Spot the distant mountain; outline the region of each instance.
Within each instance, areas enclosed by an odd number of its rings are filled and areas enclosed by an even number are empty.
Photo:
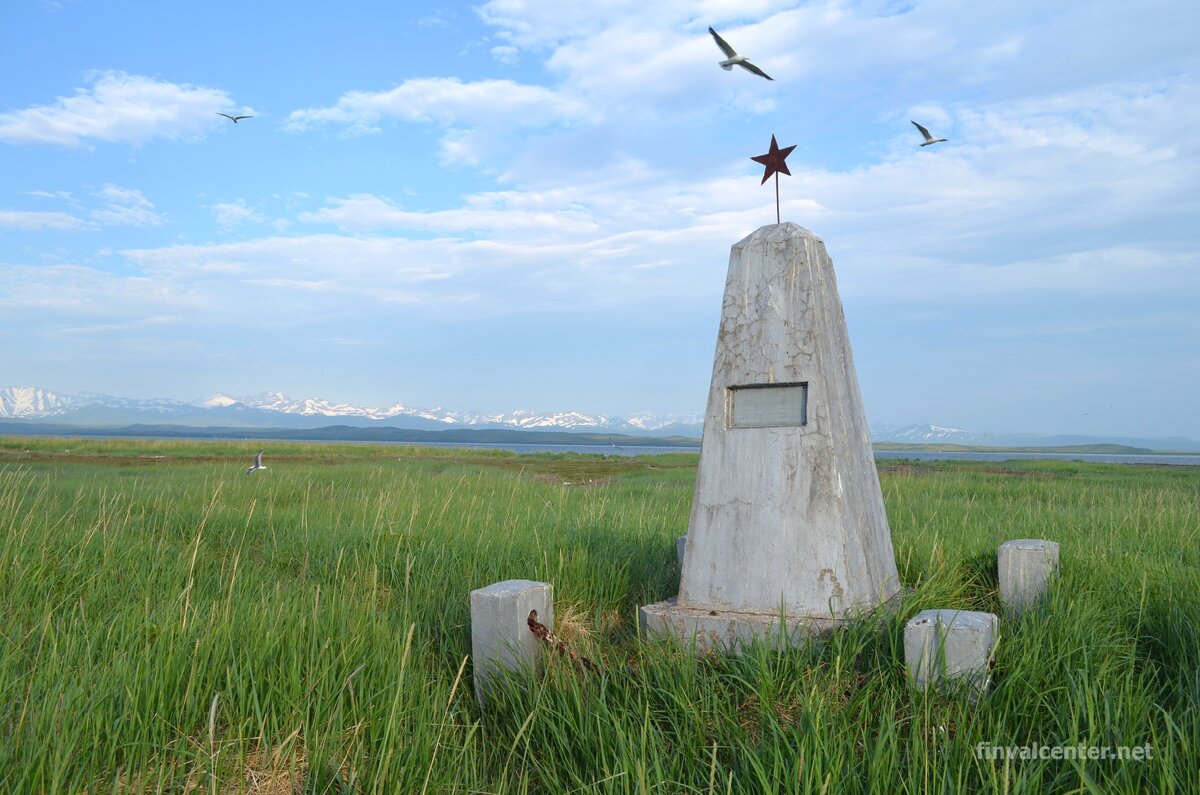
[[[64,398],[46,390],[34,387],[9,387],[0,389],[0,417],[7,418],[49,416],[70,403],[71,398]]]
[[[1009,433],[988,433],[931,425],[918,425],[896,426],[878,424],[872,426],[870,430],[872,441],[920,445],[950,444],[972,446],[1003,447],[1058,447],[1092,445],[1118,445],[1134,448],[1143,448],[1167,452],[1200,452],[1200,442],[1182,437],[1149,438],[1145,437],[1123,437],[1072,435],[1056,435]]]
[[[61,395],[36,387],[11,387],[0,389],[0,417],[81,426],[122,426],[134,424],[163,423],[192,427],[313,428],[329,426],[331,419],[350,427],[385,427],[411,430],[480,429],[538,430],[581,432],[608,432],[635,435],[676,435],[700,437],[703,415],[658,415],[641,414],[628,419],[575,412],[542,413],[526,411],[496,414],[410,407],[398,402],[383,408],[366,407],[314,398],[293,399],[280,392],[266,392],[244,398],[219,393],[191,402],[162,399],[132,399],[92,393]]]
[[[61,425],[116,428],[134,425],[165,425],[200,428],[266,429],[317,429],[335,425],[350,428],[382,428],[414,431],[473,430],[543,431],[640,436],[678,436],[700,438],[703,428],[703,414],[642,414],[624,418],[573,412],[542,413],[525,411],[498,414],[407,406],[399,402],[379,409],[315,398],[293,399],[279,392],[266,392],[244,398],[218,393],[191,403],[168,399],[132,399],[93,393],[63,395],[37,387],[0,387],[0,419],[13,419]],[[947,444],[996,447],[1052,447],[1111,444],[1165,451],[1200,453],[1200,442],[1180,437],[1158,438],[990,433],[933,425],[894,426],[878,424],[871,426],[872,441],[920,445]]]

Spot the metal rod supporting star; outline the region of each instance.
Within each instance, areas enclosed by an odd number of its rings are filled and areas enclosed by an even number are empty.
[[[782,173],[791,176],[790,172],[786,164],[786,157],[795,149],[795,145],[780,149],[774,135],[772,134],[770,149],[768,153],[750,158],[765,166],[765,171],[760,185],[765,183],[770,176],[775,175],[775,179],[777,218],[777,223],[780,223],[780,210],[778,174]]]

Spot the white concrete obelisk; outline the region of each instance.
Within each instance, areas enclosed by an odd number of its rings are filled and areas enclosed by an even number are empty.
[[[641,608],[645,630],[696,639],[701,648],[776,635],[786,615],[789,641],[839,624],[855,613],[868,611],[894,598],[900,590],[893,548],[832,263],[820,238],[792,223],[764,226],[732,248],[678,598]]]

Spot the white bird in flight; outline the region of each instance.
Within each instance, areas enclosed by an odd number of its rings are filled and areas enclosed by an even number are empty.
[[[726,56],[726,59],[718,64],[726,71],[731,70],[734,65],[740,66],[745,69],[768,80],[774,80],[758,67],[750,62],[746,56],[740,55],[723,39],[716,32],[711,26],[707,29],[718,46]]]
[[[239,120],[244,119],[253,118],[253,115],[243,115],[231,116],[231,115],[219,112],[215,113],[224,117],[231,120],[235,125]]]
[[[251,474],[261,469],[267,468],[262,463],[263,451],[259,451],[256,455],[254,464],[247,469],[247,475]]]
[[[925,139],[924,143],[920,144],[922,147],[941,142],[945,142],[949,139],[941,138],[934,138],[925,127],[915,122],[910,120],[913,125],[921,132]]]

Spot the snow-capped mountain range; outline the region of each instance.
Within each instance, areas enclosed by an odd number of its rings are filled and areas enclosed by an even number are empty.
[[[38,387],[0,387],[0,418],[79,426],[176,425],[199,427],[282,428],[315,428],[336,425],[401,428],[415,430],[492,429],[614,433],[647,436],[702,436],[703,414],[645,414],[624,418],[573,412],[544,413],[521,411],[502,414],[410,407],[398,402],[380,409],[313,398],[294,399],[275,391],[248,397],[234,397],[220,393],[190,403],[168,399],[133,399],[93,393],[63,395]],[[932,425],[895,426],[876,423],[870,427],[872,441],[914,444],[950,444],[999,447],[1039,447],[1100,444],[1114,444],[1165,451],[1200,452],[1200,442],[1180,437],[1158,438],[1110,437],[1016,433],[989,433]]]
[[[1200,452],[1200,442],[1182,437],[1159,438],[1094,436],[1060,434],[1054,435],[1022,433],[989,433],[931,425],[918,425],[896,426],[877,424],[871,426],[871,437],[874,442],[888,442],[904,444],[925,445],[943,444],[982,447],[1064,447],[1082,445],[1115,445],[1159,451],[1184,452]]]
[[[247,397],[234,397],[220,393],[192,402],[163,399],[132,399],[93,393],[63,395],[38,387],[0,387],[0,418],[25,419],[65,424],[110,425],[137,423],[262,427],[315,427],[333,425],[373,425],[426,430],[454,428],[499,428],[525,430],[606,431],[635,434],[658,434],[699,435],[703,420],[703,414],[643,414],[625,418],[568,411],[552,413],[521,411],[499,414],[431,408],[410,407],[399,402],[379,409],[315,398],[293,399],[279,392],[267,392]]]

